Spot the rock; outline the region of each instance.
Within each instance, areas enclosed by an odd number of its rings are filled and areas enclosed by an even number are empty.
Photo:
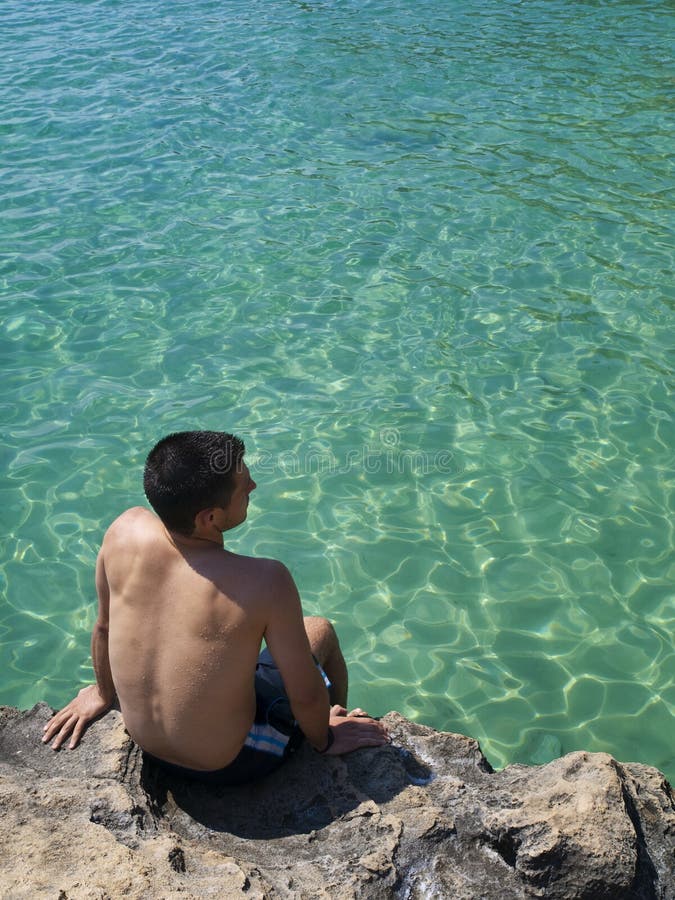
[[[51,710],[41,703],[29,712],[0,707],[0,834],[4,853],[0,870],[0,897],[13,899],[42,897],[66,900],[117,898],[301,898],[400,898],[406,900],[546,897],[561,900],[673,900],[675,896],[675,796],[659,770],[636,764],[621,764],[606,754],[577,752],[535,768],[515,765],[494,773],[474,740],[456,734],[438,733],[390,712],[385,718],[393,739],[390,746],[363,750],[341,758],[319,756],[305,746],[278,772],[256,785],[218,789],[175,781],[147,762],[126,734],[119,712],[112,712],[91,727],[77,750],[54,752],[39,740]]]

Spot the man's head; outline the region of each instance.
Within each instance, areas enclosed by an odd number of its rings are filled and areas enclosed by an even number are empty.
[[[209,431],[188,431],[170,434],[158,442],[147,457],[144,473],[144,488],[147,499],[159,517],[168,529],[188,536],[195,530],[195,518],[205,510],[226,508],[243,472],[248,475],[243,459],[245,449],[243,441],[232,434]]]

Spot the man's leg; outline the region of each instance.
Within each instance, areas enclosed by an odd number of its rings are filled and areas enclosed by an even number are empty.
[[[335,630],[329,621],[321,617],[309,616],[304,618],[305,629],[308,637],[312,653],[326,673],[332,684],[329,693],[331,704],[345,706],[347,702],[348,674],[346,665]]]

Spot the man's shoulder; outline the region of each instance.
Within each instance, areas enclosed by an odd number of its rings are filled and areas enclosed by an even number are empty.
[[[139,506],[134,506],[121,513],[111,524],[108,528],[118,528],[145,522],[149,523],[158,524],[160,521],[155,513],[145,507]]]
[[[244,556],[227,552],[227,556],[236,561],[240,577],[244,577],[251,586],[260,591],[265,596],[271,597],[287,591],[295,591],[295,583],[289,570],[281,561],[271,558]],[[232,572],[228,565],[228,573]]]
[[[286,566],[279,560],[271,558],[247,556],[226,551],[226,556],[237,561],[238,564],[247,569],[260,575],[260,577],[271,579],[282,579],[290,576],[290,573]]]
[[[132,533],[139,531],[153,531],[161,527],[160,521],[156,515],[146,508],[137,506],[128,509],[123,512],[111,523],[106,531],[104,540],[108,541],[123,538]]]

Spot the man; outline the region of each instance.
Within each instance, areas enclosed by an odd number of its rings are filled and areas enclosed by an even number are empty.
[[[197,431],[171,434],[160,441],[146,458],[144,491],[156,514],[139,507],[127,510],[107,529],[97,561],[96,579],[99,607],[92,638],[92,654],[96,683],[86,687],[46,725],[42,739],[56,750],[66,741],[72,750],[89,724],[118,701],[127,731],[146,753],[171,772],[211,783],[234,784],[257,779],[278,767],[304,736],[318,753],[339,754],[387,742],[385,727],[359,710],[347,714],[347,671],[336,635],[327,619],[303,616],[298,592],[289,571],[278,561],[240,556],[223,548],[223,534],[246,520],[249,496],[256,486],[244,461],[244,443],[235,436],[221,432]],[[268,649],[258,655],[264,637]]]

